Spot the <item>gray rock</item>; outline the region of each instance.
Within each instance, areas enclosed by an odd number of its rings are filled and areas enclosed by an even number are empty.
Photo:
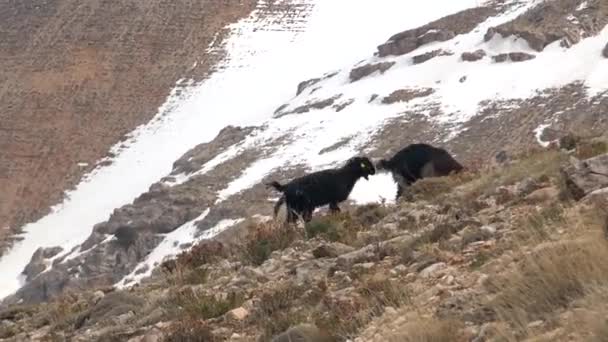
[[[602,55],[606,58],[608,58],[608,43],[604,48],[602,52]]]
[[[515,195],[521,197],[523,197],[527,195],[540,188],[541,186],[538,181],[534,178],[530,177],[528,177],[516,185],[515,190]]]
[[[321,330],[314,325],[308,324],[301,324],[290,328],[286,331],[274,337],[270,342],[325,342],[336,341],[329,334]]]
[[[452,52],[446,51],[439,49],[431,51],[430,51],[420,55],[415,56],[412,58],[413,64],[420,64],[438,56],[448,56],[453,54]]]
[[[464,61],[469,62],[473,62],[481,59],[485,57],[486,56],[486,52],[484,50],[480,49],[473,52],[465,52],[461,54],[461,59]]]
[[[512,52],[510,53],[504,53],[493,56],[492,58],[496,63],[507,62],[505,61],[510,60],[513,62],[521,62],[529,60],[536,58],[536,56],[534,55],[522,52]]]
[[[36,250],[31,259],[24,269],[22,273],[26,276],[26,281],[29,281],[46,269],[47,265],[46,260],[54,256],[64,250],[60,247],[55,247],[43,248],[41,247]]]
[[[334,258],[344,254],[352,252],[354,249],[353,247],[337,242],[327,243],[323,244],[312,251],[313,256],[316,258]]]
[[[380,63],[368,64],[352,69],[349,76],[351,82],[355,82],[376,72],[384,73],[393,66],[396,62],[382,62]]]
[[[561,172],[565,179],[567,188],[575,200],[580,200],[585,196],[597,190],[608,187],[608,154],[604,154],[582,161],[572,160],[570,164],[562,169]]]
[[[420,272],[420,277],[425,278],[434,277],[438,275],[440,271],[446,268],[447,266],[445,263],[441,262],[432,265],[424,269]]]

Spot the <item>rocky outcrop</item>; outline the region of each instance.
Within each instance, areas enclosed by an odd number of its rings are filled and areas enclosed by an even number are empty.
[[[569,47],[577,43],[584,38],[597,35],[608,22],[608,9],[598,0],[557,0],[548,2],[543,2],[511,21],[489,29],[486,33],[484,40],[488,41],[498,34],[504,37],[515,36],[526,40],[532,49],[540,52],[548,45],[559,40],[562,47]],[[582,6],[584,2],[587,6]]]
[[[392,104],[398,102],[407,102],[420,97],[425,97],[430,95],[435,91],[431,88],[426,88],[424,89],[402,89],[396,90],[389,95],[383,98],[382,101],[383,104]]]
[[[301,114],[306,113],[312,110],[319,110],[334,105],[335,101],[342,97],[342,93],[329,98],[321,100],[309,101],[309,102],[294,109],[286,112],[279,111],[275,113],[275,118],[279,118],[286,115],[295,114]]]
[[[171,232],[197,217],[207,208],[211,207],[217,198],[217,192],[243,171],[242,163],[246,163],[259,156],[258,152],[244,152],[219,164],[216,168],[202,175],[198,175],[182,184],[169,186],[162,181],[151,186],[149,191],[143,194],[132,203],[115,210],[108,221],[96,225],[87,240],[73,251],[75,255],[68,259],[64,257],[54,260],[52,268],[44,273],[38,274],[47,267],[46,258],[57,249],[40,250],[26,267],[28,282],[14,295],[6,299],[3,304],[21,301],[25,303],[34,303],[51,299],[70,289],[90,288],[113,285],[133,270],[163,239],[162,235]],[[261,196],[255,192],[248,196],[229,200],[212,208],[204,219],[198,222],[197,226],[201,232],[211,228],[224,219],[236,219],[264,211],[254,201],[260,201]],[[239,140],[240,128],[228,128],[213,141],[207,144],[202,144],[186,154],[193,159],[188,162],[186,158],[181,158],[173,172],[184,172],[214,157]]]
[[[39,248],[33,255],[30,261],[23,271],[23,273],[26,277],[26,281],[29,281],[36,276],[41,272],[45,270],[47,266],[51,266],[50,265],[47,260],[53,257],[59,253],[63,250],[61,247],[53,247],[49,248]]]
[[[420,64],[438,56],[449,56],[454,54],[450,51],[446,51],[441,49],[437,49],[420,55],[414,56],[412,59],[413,64]]]
[[[484,50],[480,49],[473,52],[464,52],[461,54],[461,58],[463,61],[472,62],[479,60],[485,57],[486,56],[486,52]]]
[[[476,26],[492,15],[497,13],[497,9],[493,7],[478,7],[465,10],[445,17],[420,27],[399,33],[389,38],[387,42],[378,47],[378,53],[380,57],[392,55],[401,55],[406,54],[428,43],[446,41],[454,37],[459,34],[463,34],[471,31]]]
[[[494,62],[499,63],[505,62],[509,60],[513,62],[521,62],[529,60],[536,58],[536,56],[534,55],[522,52],[512,52],[510,53],[505,53],[492,56],[492,58]]]
[[[351,82],[355,82],[376,72],[378,72],[382,74],[392,67],[396,62],[382,62],[380,63],[368,64],[352,69],[349,76]]]
[[[322,81],[330,78],[336,75],[337,73],[338,72],[334,72],[324,75],[323,77],[310,79],[305,81],[300,82],[297,87],[297,89],[296,96],[301,94],[303,91],[312,86]]]
[[[604,154],[596,157],[580,161],[575,159],[571,160],[571,164],[562,169],[562,172],[566,181],[567,188],[574,198],[578,200],[595,191],[608,187],[608,154]]]
[[[255,129],[252,127],[227,126],[220,130],[220,131],[214,139],[207,143],[201,144],[193,148],[176,161],[174,163],[171,175],[188,174],[201,169],[203,165],[213,158],[222,149],[236,144],[244,140],[246,136],[250,134]]]

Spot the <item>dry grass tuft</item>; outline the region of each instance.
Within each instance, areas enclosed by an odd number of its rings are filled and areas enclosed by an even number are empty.
[[[575,156],[579,159],[586,159],[594,157],[603,154],[608,153],[608,142],[601,140],[592,140],[588,141],[584,141],[579,143],[576,148]]]
[[[192,319],[189,319],[180,321],[173,325],[165,332],[161,338],[161,342],[215,342],[220,340],[213,336],[211,329],[207,324],[200,320]]]
[[[366,229],[366,225],[362,224],[356,217],[345,212],[333,214],[317,217],[308,222],[305,227],[308,239],[319,236],[329,241],[335,242],[337,241],[349,245],[354,245],[357,241],[357,232]],[[371,218],[362,215],[358,218],[363,218],[369,221]]]
[[[306,311],[301,309],[293,310],[298,307],[298,303],[302,298],[306,290],[305,288],[289,283],[285,283],[273,290],[263,293],[260,297],[259,303],[256,307],[256,320],[262,331],[261,341],[269,341],[273,336],[286,330],[290,327],[306,321]]]
[[[582,297],[592,288],[608,286],[608,263],[604,262],[608,259],[608,247],[605,241],[592,240],[588,239],[546,244],[524,258],[520,263],[516,272],[495,279],[489,282],[489,288],[498,289],[498,294],[491,304],[497,315],[520,333],[525,333],[527,323],[537,320],[547,320],[557,309],[566,308],[573,301]]]
[[[465,341],[464,337],[461,333],[463,326],[461,322],[449,320],[442,320],[431,318],[425,318],[419,317],[418,319],[410,320],[399,328],[399,330],[387,336],[386,341],[391,342],[446,342]]]
[[[547,178],[556,179],[560,178],[560,167],[567,157],[564,153],[556,150],[534,150],[515,157],[518,161],[510,165],[485,172],[477,174],[475,178],[459,187],[459,194],[462,200],[471,202],[483,195],[487,195],[496,189],[501,186],[512,185],[523,180],[531,175]]]
[[[219,317],[231,310],[239,306],[244,302],[244,298],[241,294],[232,292],[228,293],[225,297],[217,297],[213,295],[204,294],[200,294],[190,289],[185,289],[175,293],[173,296],[173,303],[177,307],[181,308],[185,314],[193,319],[209,319]]]
[[[242,257],[245,261],[255,265],[260,265],[269,258],[273,251],[285,249],[294,241],[301,236],[296,227],[285,225],[276,221],[269,221],[259,223],[251,223],[248,227],[248,236],[245,243]]]

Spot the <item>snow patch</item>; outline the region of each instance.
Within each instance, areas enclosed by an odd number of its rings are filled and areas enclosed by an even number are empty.
[[[534,131],[537,142],[543,147],[547,147],[552,143],[549,141],[543,141],[541,138],[543,133],[545,129],[551,126],[551,124],[542,124],[538,126]]]

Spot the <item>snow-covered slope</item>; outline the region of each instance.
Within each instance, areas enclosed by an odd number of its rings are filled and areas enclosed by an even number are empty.
[[[163,241],[117,283],[120,287],[131,285],[150,273],[152,267],[165,257],[179,253],[182,243],[210,237],[246,217],[227,217],[205,235],[196,237],[195,223],[204,220],[209,211],[255,186],[268,175],[306,165],[310,171],[336,165],[357,153],[380,155],[400,147],[399,143],[422,133],[413,131],[391,140],[397,145],[383,150],[378,142],[395,123],[416,125],[424,121],[433,142],[445,143],[472,129],[469,124],[479,117],[488,101],[525,100],[546,89],[559,88],[578,81],[589,87],[587,97],[602,96],[608,87],[608,61],[600,54],[608,39],[608,28],[567,48],[556,41],[539,52],[531,48],[525,40],[497,35],[485,40],[488,29],[513,20],[541,2],[537,0],[503,2],[499,11],[476,24],[474,29],[441,41],[432,41],[399,56],[371,56],[378,45],[397,32],[414,28],[456,12],[482,5],[479,0],[430,0],[419,2],[388,0],[298,0],[284,1],[292,10],[262,19],[260,13],[268,3],[261,1],[259,10],[232,28],[233,34],[226,44],[229,55],[219,71],[200,84],[180,83],[152,122],[137,129],[109,166],[98,168],[68,195],[68,199],[41,220],[25,227],[24,239],[0,259],[0,298],[11,294],[24,284],[20,274],[38,247],[62,246],[63,251],[46,262],[48,271],[53,260],[77,258],[88,251],[78,247],[90,234],[93,226],[109,219],[114,210],[127,204],[172,171],[172,163],[194,146],[211,140],[226,125],[255,126],[255,131],[236,144],[221,150],[197,170],[177,173],[161,183],[168,187],[179,187],[198,177],[203,177],[226,161],[240,158],[247,150],[265,151],[260,157],[244,165],[239,175],[222,185],[212,206],[200,209],[201,215],[163,236]],[[362,203],[393,199],[395,188],[390,176],[382,174],[357,184],[351,198]],[[382,62],[394,62],[385,73],[376,72],[352,83],[350,75],[352,68]],[[523,52],[536,57],[527,61],[496,63],[490,56],[512,52]],[[396,90],[425,93],[403,101],[383,101]],[[488,56],[474,62],[463,62],[461,54],[483,49]],[[294,97],[295,84],[315,77],[323,78]],[[412,57],[437,50],[447,52],[415,65]],[[555,113],[534,118],[546,126]],[[504,106],[484,119],[497,118],[506,110]],[[305,108],[332,98],[330,105]],[[529,132],[532,139],[540,138],[542,130]],[[111,234],[99,244],[112,243]],[[280,18],[290,12],[290,21]]]

